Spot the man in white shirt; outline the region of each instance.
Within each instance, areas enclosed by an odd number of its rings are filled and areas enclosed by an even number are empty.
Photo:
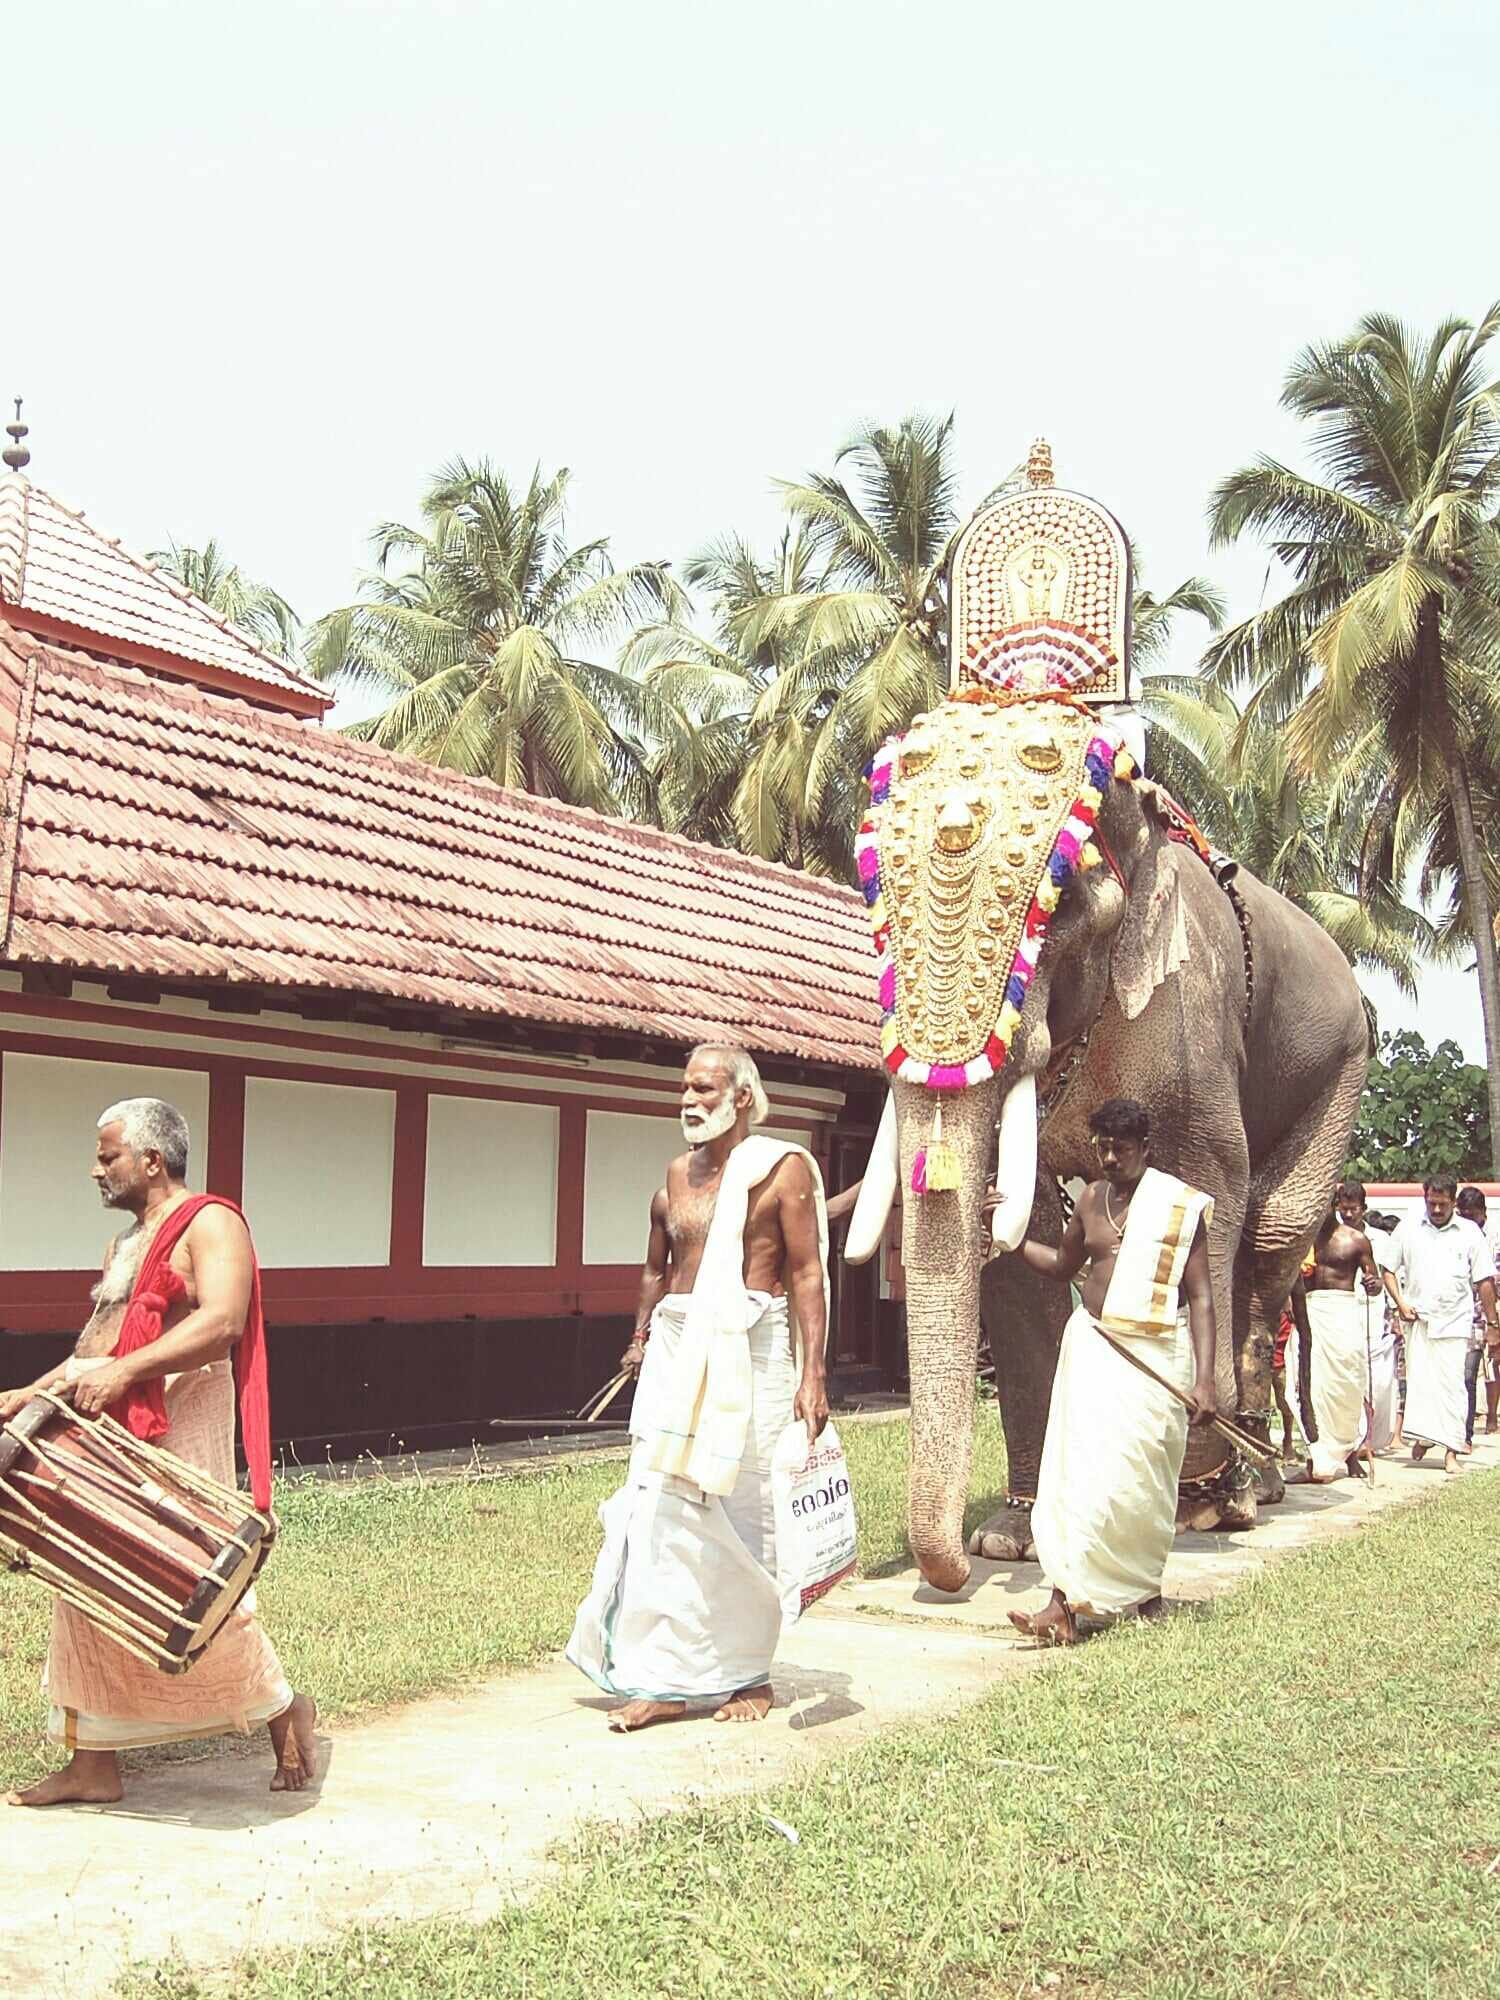
[[[1430,1175],[1423,1183],[1425,1214],[1409,1218],[1396,1230],[1392,1242],[1394,1290],[1398,1311],[1407,1329],[1407,1399],[1405,1425],[1415,1462],[1434,1444],[1444,1448],[1446,1474],[1456,1474],[1465,1437],[1467,1398],[1464,1370],[1476,1291],[1488,1336],[1500,1339],[1493,1261],[1482,1231],[1456,1213],[1457,1182],[1452,1175]]]
[[[1483,1308],[1476,1292],[1474,1300],[1473,1322],[1466,1358],[1467,1414],[1466,1441],[1471,1451],[1476,1417],[1478,1384],[1483,1379],[1486,1389],[1487,1435],[1497,1432],[1497,1406],[1500,1402],[1500,1348],[1487,1331]],[[1500,1223],[1489,1220],[1485,1195],[1479,1187],[1467,1186],[1459,1190],[1457,1205],[1458,1216],[1474,1223],[1485,1237],[1492,1263],[1500,1275]]]

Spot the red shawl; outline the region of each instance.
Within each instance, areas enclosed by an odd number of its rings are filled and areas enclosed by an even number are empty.
[[[184,1280],[169,1265],[170,1254],[194,1219],[207,1206],[219,1204],[244,1219],[238,1206],[225,1198],[206,1194],[190,1197],[157,1228],[143,1259],[111,1358],[124,1358],[160,1338],[166,1311],[185,1295]],[[252,1288],[244,1327],[234,1352],[234,1372],[238,1391],[241,1429],[255,1508],[266,1512],[271,1504],[271,1471],[267,1366],[260,1277],[252,1246]],[[168,1430],[162,1378],[135,1385],[111,1407],[109,1414],[140,1439],[153,1442]]]

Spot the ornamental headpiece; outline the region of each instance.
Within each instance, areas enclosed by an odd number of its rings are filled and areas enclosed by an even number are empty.
[[[1050,447],[1040,439],[1031,448],[1025,488],[982,508],[960,533],[951,556],[950,692],[978,685],[1008,692],[1066,691],[1089,703],[1127,702],[1131,588],[1129,544],[1119,521],[1094,499],[1054,486]]]

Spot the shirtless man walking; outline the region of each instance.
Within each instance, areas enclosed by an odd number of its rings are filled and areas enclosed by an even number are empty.
[[[810,1448],[826,1426],[827,1224],[819,1168],[803,1149],[751,1134],[768,1113],[765,1094],[752,1059],[742,1050],[708,1045],[692,1052],[683,1075],[680,1124],[691,1149],[670,1163],[666,1184],[653,1199],[634,1335],[622,1363],[640,1376],[630,1428],[636,1441],[625,1485],[600,1510],[606,1539],[568,1648],[568,1658],[606,1691],[627,1697],[610,1716],[610,1728],[626,1732],[682,1715],[691,1703],[712,1703],[716,1721],[760,1721],[771,1707],[770,1666],[780,1627],[769,1460],[781,1435],[792,1421],[804,1422]]]
[[[1313,1268],[1303,1280],[1311,1335],[1311,1394],[1317,1434],[1304,1476],[1309,1483],[1328,1484],[1345,1472],[1352,1477],[1364,1477],[1357,1456],[1369,1393],[1371,1356],[1367,1334],[1364,1290],[1381,1290],[1384,1282],[1366,1233],[1344,1218],[1352,1211],[1355,1183],[1341,1184],[1313,1243]]]

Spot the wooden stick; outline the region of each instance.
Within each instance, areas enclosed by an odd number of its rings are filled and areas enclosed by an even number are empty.
[[[1104,1340],[1125,1361],[1159,1386],[1190,1412],[1193,1408],[1192,1399],[1129,1350],[1090,1316],[1091,1322]],[[1216,1415],[1210,1422],[1212,1428],[1249,1456],[1264,1464],[1275,1463],[1276,1453],[1228,1418]]]
[[[526,1418],[490,1420],[489,1427],[493,1429],[550,1430],[585,1434],[591,1423],[597,1431],[624,1431],[628,1429],[628,1420],[624,1419],[602,1421],[582,1420],[574,1415],[557,1418]]]
[[[622,1369],[604,1391],[589,1412],[586,1421],[591,1424],[597,1423],[607,1409],[613,1404],[632,1378],[628,1371]]]

